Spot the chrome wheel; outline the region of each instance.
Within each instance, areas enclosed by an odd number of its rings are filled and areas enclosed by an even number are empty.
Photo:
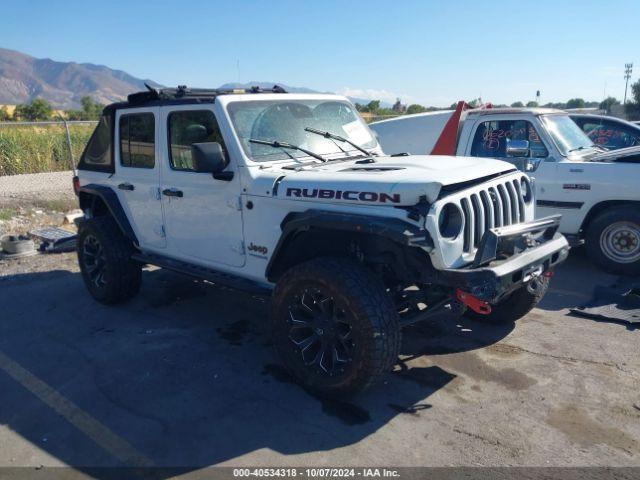
[[[333,376],[342,374],[351,362],[355,346],[351,322],[345,311],[337,306],[334,298],[315,288],[307,288],[298,296],[293,297],[293,301],[288,308],[289,339],[296,354],[305,367],[314,373],[323,376]]]
[[[97,238],[93,235],[87,235],[84,240],[82,248],[82,258],[85,270],[90,280],[96,287],[101,288],[106,285],[105,273],[106,269],[106,258],[103,247]]]
[[[618,263],[633,263],[640,260],[640,226],[634,223],[625,221],[613,223],[603,230],[600,237],[600,247],[605,256],[611,260]]]

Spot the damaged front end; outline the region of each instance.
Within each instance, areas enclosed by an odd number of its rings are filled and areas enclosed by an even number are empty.
[[[490,304],[497,304],[508,294],[525,285],[535,288],[537,278],[544,275],[550,275],[555,266],[566,259],[569,249],[568,241],[557,231],[561,215],[556,215],[524,223],[487,230],[483,236],[472,263],[469,267],[445,269],[440,272],[443,283],[460,290],[478,300]]]

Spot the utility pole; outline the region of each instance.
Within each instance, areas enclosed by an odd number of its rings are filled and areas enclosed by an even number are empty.
[[[628,82],[630,78],[632,73],[633,63],[628,63],[626,64],[625,65],[625,73],[624,77],[625,79],[625,88],[623,105],[626,105],[627,94]]]

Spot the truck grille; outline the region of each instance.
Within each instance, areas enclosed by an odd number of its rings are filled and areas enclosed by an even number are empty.
[[[525,193],[521,187],[520,178],[507,180],[484,188],[460,199],[460,204],[462,208],[464,219],[464,252],[469,253],[477,248],[485,231],[492,228],[525,222],[525,204],[524,197]]]

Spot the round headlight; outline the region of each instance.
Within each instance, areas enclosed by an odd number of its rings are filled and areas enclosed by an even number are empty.
[[[455,203],[447,203],[442,209],[440,213],[438,222],[440,235],[444,238],[454,239],[459,235],[463,227],[463,217],[460,209]]]
[[[528,204],[532,201],[533,197],[533,189],[531,181],[528,177],[522,177],[520,181],[521,189],[524,202]]]

